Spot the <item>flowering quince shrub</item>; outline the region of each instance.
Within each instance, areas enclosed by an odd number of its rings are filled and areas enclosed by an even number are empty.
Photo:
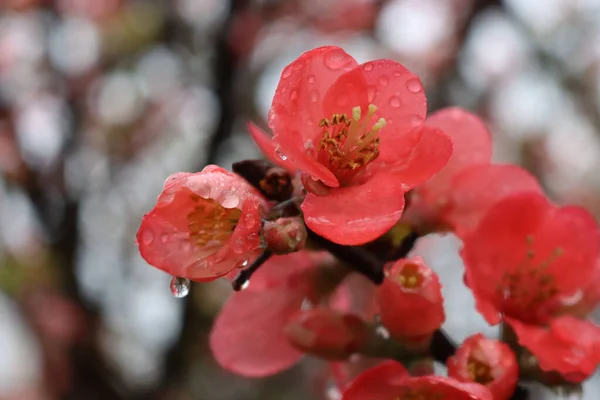
[[[268,118],[269,133],[249,122],[249,133],[269,161],[246,160],[235,163],[231,172],[212,164],[198,173],[179,172],[168,177],[153,209],[144,216],[136,238],[141,256],[151,265],[172,275],[171,290],[179,298],[190,291],[190,281],[205,282],[221,279],[230,282],[234,290],[216,318],[210,336],[210,347],[217,362],[227,371],[253,378],[267,377],[292,367],[307,355],[324,360],[315,376],[324,377],[342,400],[462,399],[499,400],[526,399],[526,392],[519,384],[521,379],[536,380],[551,387],[572,388],[594,373],[600,361],[600,328],[585,319],[600,300],[600,234],[594,218],[582,207],[554,205],[545,195],[537,180],[520,166],[491,163],[492,137],[484,123],[476,115],[454,106],[427,115],[425,92],[418,77],[393,60],[373,60],[360,65],[341,48],[329,46],[307,51],[283,70]],[[476,333],[457,346],[441,330],[445,320],[444,301],[440,279],[422,258],[408,255],[417,240],[432,232],[452,232],[461,239],[464,270],[457,270],[475,297],[477,309],[491,325],[501,324],[503,335],[498,341]],[[433,375],[433,360],[448,364],[448,377]]]

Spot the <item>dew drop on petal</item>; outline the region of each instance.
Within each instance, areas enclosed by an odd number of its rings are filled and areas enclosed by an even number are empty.
[[[326,67],[332,70],[337,70],[342,68],[348,64],[349,60],[347,55],[340,49],[338,50],[329,51],[324,58],[324,62]]]
[[[221,202],[222,207],[230,209],[233,208],[237,207],[239,204],[239,198],[235,193],[229,192],[225,194],[225,195]]]
[[[319,95],[318,91],[314,90],[310,92],[310,101],[314,103],[316,103],[319,99]]]
[[[376,94],[376,89],[374,86],[371,86],[367,87],[367,94],[368,98],[367,98],[369,102],[372,102]]]
[[[163,244],[168,242],[169,238],[169,235],[166,233],[164,233],[160,235],[160,239]]]
[[[290,100],[294,101],[295,100],[298,98],[298,92],[297,90],[293,90],[290,94]]]
[[[286,79],[290,77],[292,73],[292,68],[287,68],[283,70],[282,75],[282,79]]]
[[[251,229],[256,225],[255,217],[251,214],[246,214],[244,218],[244,220],[246,228]]]
[[[399,77],[402,75],[400,71],[395,71],[394,74],[394,76]]]
[[[240,289],[243,290],[247,289],[250,285],[250,280],[246,280],[241,286]]]
[[[186,241],[181,242],[181,250],[186,253],[190,251],[192,246],[190,242],[186,240]]]
[[[368,62],[363,65],[363,67],[364,71],[368,71],[366,72],[373,70],[374,65],[373,64],[372,62]]]
[[[413,78],[409,80],[408,80],[406,84],[407,89],[412,92],[414,93],[418,93],[422,90],[422,86],[420,80],[417,78]]]
[[[245,244],[243,239],[238,237],[234,242],[233,245],[233,249],[234,253],[238,254],[242,254],[244,251]]]
[[[154,235],[149,229],[145,229],[142,233],[141,236],[142,242],[146,245],[148,245],[152,243],[154,239]]]
[[[395,96],[390,98],[389,103],[392,108],[399,108],[401,104],[401,99]]]
[[[311,84],[315,83],[316,79],[314,75],[309,75],[307,79],[309,81],[307,82]]]
[[[417,115],[413,115],[409,117],[411,118],[409,119],[412,124],[412,125],[416,126],[421,124],[425,121],[419,116]]]
[[[190,289],[190,280],[186,278],[173,276],[170,282],[170,290],[173,296],[177,298],[182,298],[186,297],[189,293]]]
[[[385,76],[381,76],[379,79],[379,84],[383,87],[387,87],[388,83],[389,83],[389,79]]]

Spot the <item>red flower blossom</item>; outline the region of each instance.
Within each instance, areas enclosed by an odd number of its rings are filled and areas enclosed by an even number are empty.
[[[406,190],[425,181],[446,164],[452,152],[452,142],[442,131],[422,124],[426,114],[426,101],[424,91],[418,77],[396,62],[389,60],[372,61],[359,66],[353,58],[337,47],[321,47],[305,53],[284,69],[274,97],[269,117],[269,125],[274,134],[272,141],[255,126],[250,125],[250,133],[264,153],[282,166],[302,171],[305,187],[309,192],[301,206],[307,226],[320,235],[340,244],[355,245],[372,241],[391,228],[400,218],[404,205],[404,194]]]
[[[209,281],[225,275],[235,268],[245,265],[252,261],[260,247],[261,211],[264,201],[250,185],[240,177],[217,166],[210,165],[198,173],[177,173],[168,177],[153,209],[144,216],[137,235],[137,241],[141,255],[150,264],[175,276],[185,277],[197,281]]]
[[[399,340],[431,334],[443,324],[445,317],[443,306],[443,300],[439,278],[436,273],[426,266],[420,256],[410,259],[402,259],[394,263],[387,269],[384,281],[377,291],[377,300],[379,305],[381,321],[389,332],[391,336]]]
[[[466,339],[458,349],[455,355],[447,361],[448,376],[465,383],[474,382],[485,385],[493,395],[494,400],[508,400],[512,395],[518,382],[519,374],[517,359],[508,345],[497,340],[487,339],[481,334],[476,334]]]
[[[558,309],[563,296],[572,294],[586,286],[593,274],[599,250],[599,233],[594,219],[586,210],[574,206],[558,207],[550,203],[541,193],[522,193],[503,200],[491,208],[474,231],[464,239],[464,248],[460,252],[466,267],[466,282],[473,291],[478,309],[491,325],[500,322],[503,316],[534,324],[545,324]]]
[[[355,315],[342,313],[324,308],[316,308],[301,312],[290,320],[284,331],[291,344],[302,351],[327,359],[336,360],[346,359],[365,345],[369,337],[369,330],[364,322]]]
[[[283,256],[275,256],[264,264],[252,277],[251,283],[245,290],[233,293],[216,319],[210,335],[210,346],[216,360],[223,368],[240,375],[252,377],[262,377],[272,375],[292,367],[304,354],[291,345],[284,332],[284,328],[295,315],[300,311],[303,301],[313,295],[311,286],[305,282],[306,275],[327,255],[319,253],[298,252]]]
[[[491,136],[486,126],[476,115],[457,107],[453,107],[440,110],[427,118],[426,125],[443,130],[453,141],[453,152],[447,164],[429,180],[416,188],[411,199],[411,213],[419,212],[418,217],[428,219],[430,223],[440,225],[440,216],[446,212],[453,190],[453,178],[465,168],[475,165],[485,165],[490,163],[492,152]]]
[[[503,165],[482,164],[465,168],[458,173],[452,181],[452,189],[446,198],[448,202],[443,218],[446,224],[451,227],[458,236],[463,237],[473,230],[489,208],[501,200],[518,193],[527,192],[544,193],[535,177],[526,170],[518,166],[509,164]]]
[[[429,399],[476,400],[492,400],[492,395],[484,386],[474,383],[461,383],[453,379],[437,376],[409,377],[406,369],[400,364],[395,361],[388,361],[365,371],[349,384],[343,394],[342,400],[410,400],[418,398]]]
[[[514,330],[517,335],[519,343],[530,350],[537,358],[540,368],[545,371],[556,371],[562,374],[564,378],[572,382],[581,382],[593,374],[600,363],[600,328],[588,321],[578,319],[571,316],[562,316],[552,320],[549,329],[525,324],[515,319],[507,319],[507,321]]]

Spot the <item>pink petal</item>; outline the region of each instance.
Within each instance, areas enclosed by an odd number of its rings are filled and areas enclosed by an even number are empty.
[[[388,171],[392,173],[408,188],[413,188],[425,182],[445,166],[452,154],[453,146],[450,137],[440,130],[426,126],[421,126],[413,130],[421,131],[419,142],[413,148],[409,155],[403,159],[397,156],[397,161],[389,166]],[[386,151],[400,148],[391,141],[391,148]]]
[[[283,328],[294,314],[299,311],[303,300],[303,295],[285,288],[260,291],[244,291],[234,293],[222,309],[215,322],[210,335],[210,346],[217,361],[223,368],[240,375],[251,377],[263,377],[275,374],[287,369],[293,365],[302,357],[302,353],[293,348],[289,343],[283,332]]]
[[[333,190],[326,196],[318,196],[309,192],[301,206],[307,226],[318,234],[336,243],[346,245],[360,245],[373,240],[385,233],[400,219],[404,206],[404,189],[392,174],[380,173],[370,178],[363,185],[340,188]]]
[[[260,128],[252,122],[248,122],[247,125],[249,133],[256,144],[268,160],[292,173],[296,173],[296,168],[291,160],[288,159],[284,160],[276,151],[276,145],[270,137]]]
[[[302,142],[313,139],[318,130],[318,122],[327,116],[323,113],[323,100],[326,92],[339,76],[357,65],[356,61],[341,48],[333,46],[325,46],[308,51],[303,54],[284,69],[273,99],[273,105],[269,115],[269,125],[274,133],[275,137],[290,135],[290,122],[299,128],[294,134],[299,134]]]

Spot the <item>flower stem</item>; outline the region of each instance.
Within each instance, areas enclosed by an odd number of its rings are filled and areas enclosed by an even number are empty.
[[[240,291],[245,283],[249,280],[253,273],[257,271],[273,254],[270,250],[265,250],[249,267],[239,272],[232,282],[232,286],[235,291]]]

